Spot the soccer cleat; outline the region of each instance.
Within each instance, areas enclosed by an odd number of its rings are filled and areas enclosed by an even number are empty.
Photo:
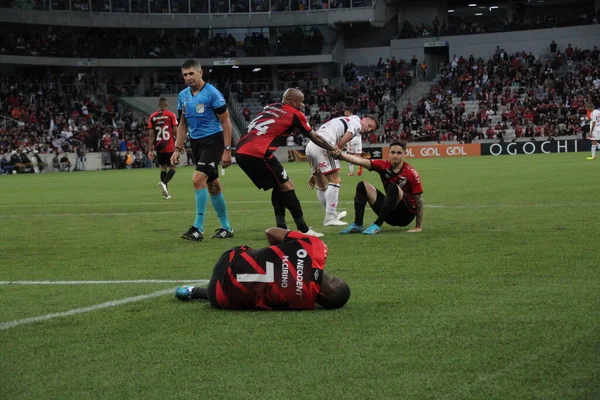
[[[177,288],[175,292],[175,297],[180,300],[185,301],[191,300],[191,294],[194,287],[192,286],[181,286]]]
[[[167,186],[162,182],[159,182],[158,185],[165,199],[170,198],[170,197]]]
[[[306,232],[302,232],[305,234],[310,236],[319,237],[323,237],[324,235],[325,234],[321,233],[315,231],[311,228],[308,228],[310,229]]]
[[[196,227],[192,226],[191,226],[188,231],[183,233],[181,236],[183,239],[195,241],[199,241],[203,240],[203,233],[199,231]]]
[[[347,214],[347,212],[346,211],[342,211],[338,213],[336,213],[335,218],[336,220],[340,220],[344,218]]]
[[[168,196],[163,198],[166,200],[172,199],[171,198],[171,197],[169,194]]]
[[[234,236],[233,231],[230,231],[224,228],[220,228],[216,229],[214,234],[210,237],[212,238],[219,239],[229,238],[233,238]]]
[[[354,176],[354,173],[353,172],[349,172],[348,175],[349,176]]]
[[[359,233],[363,232],[363,227],[358,225],[353,222],[351,225],[344,229],[339,232],[339,234],[348,234]]]
[[[324,226],[345,226],[349,224],[347,222],[341,221],[337,219],[331,218],[333,219],[328,219],[326,218],[323,223]]]
[[[595,157],[587,157],[586,160],[595,160]]]
[[[373,223],[366,229],[361,233],[368,235],[373,235],[377,234],[381,232],[381,227]]]

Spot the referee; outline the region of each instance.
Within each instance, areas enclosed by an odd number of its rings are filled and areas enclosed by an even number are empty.
[[[231,164],[231,151],[232,129],[229,112],[222,93],[212,85],[203,81],[203,71],[199,62],[191,58],[181,65],[182,75],[188,87],[179,93],[177,107],[180,121],[177,132],[177,138],[171,161],[171,165],[177,165],[185,142],[186,135],[189,134],[193,160],[196,167],[192,179],[195,192],[196,215],[194,224],[180,236],[185,240],[202,241],[204,234],[204,223],[206,210],[209,197],[213,207],[217,214],[221,225],[211,237],[216,239],[233,238],[233,231],[229,222],[228,213],[219,178],[218,167],[220,162],[225,169]]]

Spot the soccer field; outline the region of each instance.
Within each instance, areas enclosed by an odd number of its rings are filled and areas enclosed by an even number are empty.
[[[235,239],[186,242],[179,237],[194,220],[194,198],[191,183],[192,168],[180,168],[170,186],[172,200],[163,200],[157,187],[158,169],[8,176],[0,178],[0,399],[550,399],[599,399],[600,393],[600,262],[598,210],[600,206],[600,162],[585,161],[586,153],[565,154],[411,160],[423,181],[425,210],[422,234],[406,234],[407,228],[385,227],[380,236],[337,235],[338,228],[322,227],[323,212],[314,192],[305,187],[310,171],[306,163],[286,164],[301,201],[308,224],[323,233],[330,250],[326,270],[345,279],[353,291],[347,306],[336,311],[292,312],[238,312],[213,310],[203,302],[182,303],[173,297],[174,288],[187,280],[206,281],[218,256],[233,245],[265,246],[264,229],[275,224],[268,193],[258,191],[236,165],[230,168],[222,179]],[[375,172],[349,178],[344,164],[340,202],[350,222],[354,214],[352,203],[355,184],[362,178],[382,187]],[[205,234],[219,227],[209,203]],[[365,224],[376,219],[367,209]]]

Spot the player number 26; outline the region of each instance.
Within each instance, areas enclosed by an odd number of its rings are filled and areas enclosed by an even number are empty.
[[[266,262],[266,268],[265,274],[236,274],[236,280],[241,283],[244,282],[244,283],[253,282],[270,283],[274,282],[274,264],[270,262]]]
[[[256,134],[257,136],[265,134],[269,128],[270,125],[276,122],[274,119],[271,119],[263,121],[257,124],[257,120],[261,117],[259,117],[252,120],[248,126],[248,132],[249,132],[254,129],[257,131]]]
[[[165,140],[169,140],[170,138],[169,126],[164,126],[163,127],[157,126],[156,128],[155,126],[156,134],[156,140],[158,141]]]

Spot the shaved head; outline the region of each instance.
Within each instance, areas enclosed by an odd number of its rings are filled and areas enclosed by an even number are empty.
[[[303,93],[299,90],[294,88],[289,88],[284,92],[282,101],[286,104],[291,104],[294,102],[299,101],[303,101],[304,97]]]

